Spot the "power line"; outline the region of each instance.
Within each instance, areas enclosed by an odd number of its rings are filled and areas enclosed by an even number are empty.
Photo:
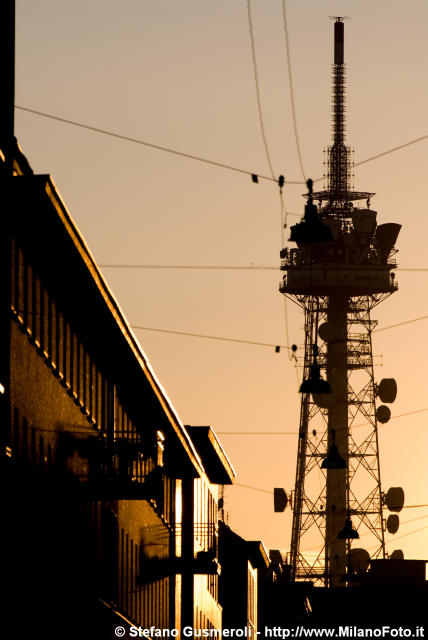
[[[262,110],[259,84],[256,58],[254,37],[251,13],[251,5],[250,0],[247,0],[247,9],[251,47],[253,70],[255,83],[257,104],[261,133],[266,155],[267,160],[273,181],[275,177],[271,160],[267,142],[264,126]]]
[[[248,432],[232,432],[228,431],[230,432],[215,432],[219,435],[264,435],[262,436],[269,435],[291,435],[296,436],[299,434],[296,432],[258,432],[254,431]]]
[[[394,152],[409,146],[415,144],[428,138],[428,134],[415,139],[401,145],[395,147],[381,153],[377,154],[359,162],[353,164],[354,167],[359,166],[366,163]]]
[[[153,265],[131,264],[100,264],[100,268],[121,268],[156,269],[161,269],[206,270],[273,270],[278,271],[280,267],[266,266],[234,266],[212,265]]]
[[[428,504],[422,504],[418,505],[404,505],[403,508],[417,508],[428,507]]]
[[[424,530],[428,529],[428,525],[425,526],[407,533],[399,536],[394,536],[394,538],[390,538],[390,539],[385,541],[385,544],[389,544],[398,540],[409,536],[420,532]],[[367,551],[377,548],[378,544],[368,548]]]
[[[291,435],[298,436],[298,432],[284,432],[280,431],[272,432],[255,432],[257,431],[245,432],[242,431],[238,432],[217,432],[221,435]],[[390,420],[408,416],[428,411],[428,407],[395,415],[391,416]],[[348,428],[356,428],[366,426],[372,424],[369,422],[354,425],[352,425]],[[428,506],[428,505],[419,505],[422,506]]]
[[[398,323],[384,327],[383,327],[373,330],[373,333],[382,331],[394,328],[408,324],[423,320],[428,319],[428,315],[425,315],[420,317]]]
[[[287,345],[275,343],[270,343],[217,336],[180,331],[141,326],[139,325],[130,325],[131,328],[139,330],[143,330],[178,335],[231,342],[274,348],[279,351],[282,348],[291,349],[292,351],[296,351],[295,345]],[[418,321],[428,319],[428,315],[413,319],[378,329],[373,331],[382,331]],[[410,412],[391,417],[393,418],[401,417],[428,410],[428,408]],[[363,424],[353,425],[354,428],[364,426],[370,423],[365,423]],[[130,267],[130,265],[122,265],[125,267]]]
[[[426,529],[428,526],[425,526],[421,528],[407,533],[400,536],[395,536],[387,541],[386,540],[386,544],[393,542],[398,539],[403,538]],[[317,546],[311,547],[301,552],[304,553],[311,551],[316,550],[322,551],[322,547]],[[426,515],[421,517],[412,519],[401,523],[403,525],[418,520],[425,519],[428,515]],[[368,535],[371,533],[368,531],[360,533],[360,536]],[[377,548],[377,544],[373,546],[368,548],[367,547],[367,551]]]
[[[261,492],[266,493],[273,496],[273,490],[268,490],[256,487],[238,483],[233,483],[232,486],[236,486],[247,489]],[[400,522],[400,526],[407,524],[423,519],[427,518],[428,514],[423,516]],[[411,508],[428,507],[428,503],[423,505],[408,505],[402,508]],[[319,547],[313,547],[304,551],[310,551]],[[410,534],[405,534],[408,535]]]
[[[249,171],[226,164],[200,157],[195,155],[169,148],[131,137],[68,119],[32,109],[26,107],[15,105],[15,108],[32,114],[64,123],[129,142],[184,157],[212,165],[242,173],[252,177],[257,175],[257,178],[276,182],[278,181],[273,177],[266,176]],[[286,183],[291,184],[304,184],[300,181],[291,181],[287,180]]]
[[[259,488],[246,485],[237,483],[233,483],[232,487],[233,486],[237,486],[239,487],[257,491],[270,494],[271,495],[273,495],[273,491],[271,490],[267,490]]]
[[[251,176],[270,181],[277,182],[275,178],[259,174],[223,163],[218,162],[183,152],[158,145],[103,129],[75,121],[36,110],[26,107],[15,105],[15,109],[23,111],[46,118],[50,119],[105,135],[152,148],[209,164],[242,173]],[[354,164],[356,166],[366,163],[426,139],[428,134],[408,142],[366,159]],[[297,181],[285,180],[285,184],[294,184],[299,185],[306,184],[302,181]],[[324,179],[323,176],[313,180],[314,183]]]
[[[282,5],[283,25],[285,37],[287,62],[289,85],[291,106],[295,140],[301,173],[304,180],[306,183],[306,175],[303,166],[297,126],[297,119],[296,115],[294,95],[292,78],[291,63],[287,23],[286,10],[286,0],[283,0]]]
[[[134,264],[100,264],[100,268],[127,268],[150,269],[169,269],[208,270],[248,270],[252,271],[265,270],[281,271],[280,266],[246,265],[156,265]],[[397,270],[401,272],[428,272],[428,268],[398,268]],[[300,215],[287,212],[287,215]]]
[[[292,349],[293,348],[286,345],[278,345],[278,344],[253,341],[240,339],[215,336],[207,335],[185,332],[163,329],[144,327],[142,326],[130,325],[131,328],[139,330],[144,330],[165,333],[181,335],[193,337],[201,338],[224,341],[241,343],[267,347]]]

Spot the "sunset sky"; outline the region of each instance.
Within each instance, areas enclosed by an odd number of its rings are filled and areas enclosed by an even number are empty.
[[[37,0],[16,0],[16,104],[265,176],[270,175],[259,122],[246,0],[123,0]],[[255,185],[249,175],[106,136],[17,109],[14,131],[35,173],[50,173],[99,265],[279,266],[281,242],[280,202],[276,183],[262,179]],[[427,114],[428,2],[289,0],[286,9],[297,124],[305,176],[315,179],[323,175],[323,150],[331,141],[331,65],[333,57],[333,16],[345,16],[345,59],[347,66],[347,141],[355,150],[355,164],[428,134]],[[231,526],[246,539],[262,539],[267,547],[289,550],[292,513],[273,514],[273,486],[294,487],[298,435],[233,435],[226,432],[293,432],[298,431],[301,370],[296,370],[285,349],[220,341],[133,329],[184,424],[213,426],[237,473],[236,482],[259,490],[237,486],[227,489],[226,504]],[[395,376],[399,388],[390,423],[380,427],[381,487],[403,486],[407,505],[428,505],[428,448],[427,339],[428,230],[426,194],[428,138],[355,168],[355,190],[377,192],[370,205],[378,212],[378,221],[402,224],[397,246],[399,291],[373,311],[379,329],[427,315],[425,319],[373,334],[376,380]],[[285,345],[284,302],[278,288],[282,273],[272,270],[117,269],[104,266],[103,273],[131,325]],[[281,0],[251,0],[251,12],[264,127],[275,176],[303,183],[294,136]],[[406,558],[428,558],[428,507],[402,509],[400,531],[387,537],[387,550],[403,549]],[[302,314],[297,306],[288,302],[289,337],[302,357]],[[304,184],[285,184],[286,210],[303,215]],[[289,215],[289,225],[299,219]]]

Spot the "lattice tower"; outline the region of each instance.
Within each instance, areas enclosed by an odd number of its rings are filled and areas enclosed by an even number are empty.
[[[293,496],[293,519],[290,558],[292,580],[307,579],[326,586],[345,586],[356,576],[354,558],[361,557],[355,549],[362,546],[356,537],[365,534],[364,545],[372,558],[385,557],[383,509],[384,498],[381,487],[378,438],[379,411],[376,407],[377,386],[373,375],[372,332],[377,323],[371,319],[371,310],[398,288],[392,269],[396,268],[394,244],[401,226],[393,223],[376,225],[376,212],[370,209],[371,193],[353,191],[350,186],[350,150],[344,141],[345,101],[345,70],[343,57],[344,33],[343,18],[336,18],[333,73],[333,111],[332,144],[328,150],[327,189],[313,194],[310,180],[308,198],[303,221],[293,227],[290,240],[297,242],[297,248],[283,248],[281,268],[287,272],[279,289],[304,310],[305,352],[303,366],[304,380],[311,380],[315,357],[321,376],[330,384],[332,393],[302,393],[295,488]],[[366,206],[357,206],[364,199]]]

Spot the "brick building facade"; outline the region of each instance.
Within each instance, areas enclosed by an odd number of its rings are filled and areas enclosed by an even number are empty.
[[[234,472],[211,430],[184,427],[165,394],[49,176],[34,175],[19,149],[15,149],[14,176],[2,177],[5,229],[2,235],[1,344],[0,382],[3,500],[7,521],[4,544],[6,555],[4,582],[8,591],[8,622],[22,624],[61,637],[111,638],[116,624],[179,629],[185,623],[221,626],[221,609],[218,605],[217,518],[216,484],[231,483]]]

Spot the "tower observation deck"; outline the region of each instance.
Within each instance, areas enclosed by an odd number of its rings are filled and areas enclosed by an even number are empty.
[[[372,309],[398,289],[395,274],[395,243],[401,226],[395,223],[377,224],[377,213],[369,207],[373,193],[353,191],[350,184],[351,153],[345,142],[345,79],[343,18],[337,17],[334,24],[334,61],[332,69],[333,103],[332,145],[328,148],[326,186],[324,191],[312,192],[312,181],[308,181],[309,190],[303,220],[291,228],[290,240],[296,243],[296,248],[284,248],[281,252],[281,269],[286,272],[279,291],[297,303],[304,309],[305,352],[303,365],[306,384],[302,392],[290,556],[292,580],[307,579],[326,586],[345,586],[353,580],[370,554],[354,545],[361,534],[369,534],[365,542],[373,558],[385,557],[383,509],[385,498],[381,488],[378,439],[378,424],[389,419],[388,407],[375,407],[378,390],[374,377],[371,333],[378,322],[371,319]],[[316,384],[310,390],[310,382],[315,370],[323,374],[330,386],[332,393],[319,393]],[[391,402],[396,396],[392,393],[383,401]]]

